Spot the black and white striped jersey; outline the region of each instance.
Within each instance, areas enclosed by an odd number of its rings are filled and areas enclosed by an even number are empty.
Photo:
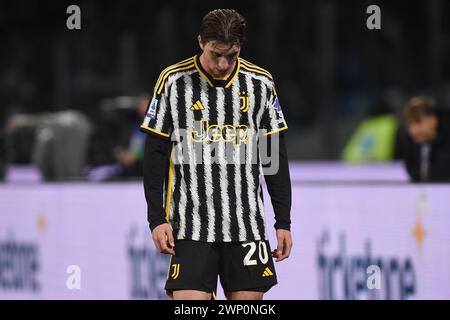
[[[166,219],[171,222],[175,238],[211,242],[247,241],[267,239],[266,235],[262,191],[260,180],[262,173],[260,150],[261,137],[285,130],[287,126],[280,106],[271,74],[265,70],[239,57],[231,76],[225,80],[216,80],[210,77],[201,66],[198,55],[190,58],[166,68],[160,75],[154,89],[153,97],[149,104],[146,116],[141,126],[142,131],[172,140],[170,164],[164,191]]]

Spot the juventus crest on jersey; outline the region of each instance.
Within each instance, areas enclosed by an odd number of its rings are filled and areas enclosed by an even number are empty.
[[[165,201],[166,217],[171,223],[176,238],[212,242],[267,240],[266,236],[262,190],[260,182],[262,171],[260,152],[260,142],[262,137],[287,129],[272,77],[269,72],[239,57],[233,72],[227,80],[216,80],[210,77],[200,65],[199,54],[165,69],[160,75],[154,89],[154,94],[141,128],[144,132],[173,140],[170,164],[165,187]]]

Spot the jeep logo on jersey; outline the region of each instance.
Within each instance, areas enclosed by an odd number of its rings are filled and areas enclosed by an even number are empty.
[[[211,142],[234,142],[238,147],[242,142],[247,145],[248,141],[249,129],[246,125],[210,125],[208,120],[204,119],[199,122],[196,122],[190,136],[193,141],[198,142],[210,141]]]
[[[147,114],[147,117],[151,119],[155,119],[156,117],[156,112],[158,101],[156,98],[153,98],[149,106]]]
[[[239,98],[240,96],[241,104],[240,110],[244,112],[247,112],[250,106],[248,94],[244,91],[245,92],[241,92]]]

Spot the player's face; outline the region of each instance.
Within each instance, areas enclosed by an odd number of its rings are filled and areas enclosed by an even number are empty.
[[[433,116],[423,116],[417,121],[410,121],[408,124],[408,130],[409,134],[413,140],[415,142],[419,144],[427,143],[432,141],[435,137],[437,133],[437,117]]]
[[[224,78],[231,74],[236,62],[240,52],[240,47],[235,44],[228,44],[215,41],[210,41],[205,44],[200,43],[200,45],[203,50],[203,67],[215,78]]]

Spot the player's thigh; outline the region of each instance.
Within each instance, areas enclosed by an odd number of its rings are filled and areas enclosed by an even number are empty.
[[[225,292],[238,297],[246,297],[254,299],[259,298],[273,286],[277,283],[277,279],[273,260],[271,254],[269,241],[263,240],[262,241],[236,242],[223,244],[221,253],[222,257],[222,263],[220,271],[220,281]]]
[[[181,296],[191,299],[185,295],[195,295],[194,299],[203,299],[207,294],[210,298],[212,292],[215,292],[217,285],[217,280],[220,258],[217,248],[211,243],[187,240],[177,240],[175,244],[175,256],[171,257],[165,288],[168,296],[175,299]],[[176,292],[178,291],[187,291],[185,292]],[[203,291],[203,294],[198,293]]]

